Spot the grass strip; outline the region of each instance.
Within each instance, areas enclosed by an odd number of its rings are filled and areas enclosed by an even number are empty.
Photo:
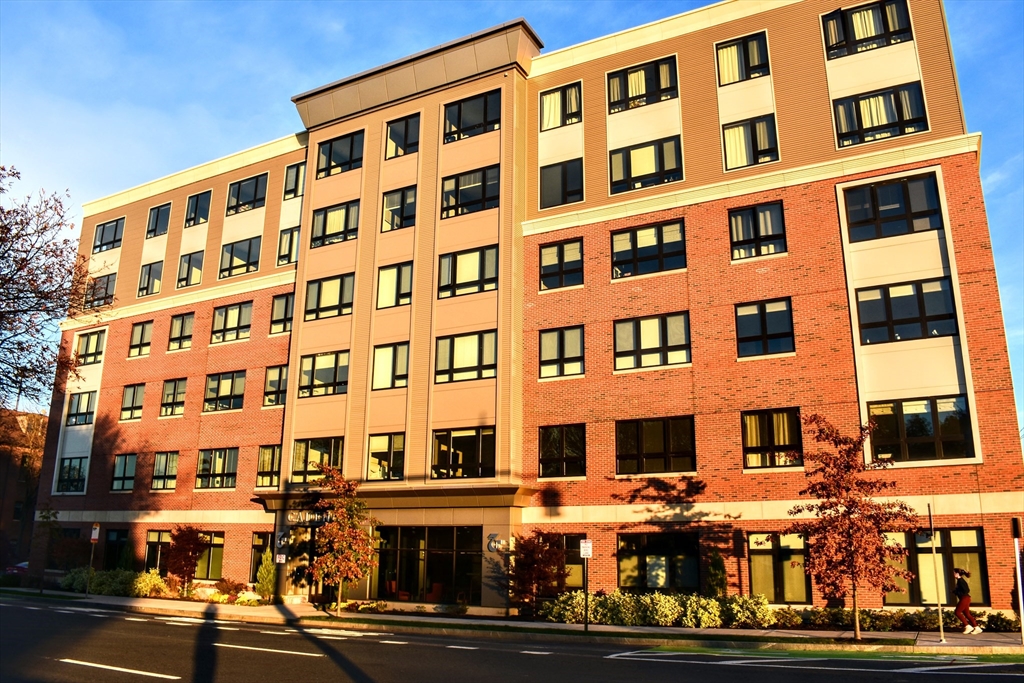
[[[37,600],[62,600],[66,601],[83,600],[87,598],[83,595],[65,595],[41,594],[3,588],[0,588],[0,595]]]
[[[948,663],[952,664],[985,663],[1023,663],[1024,659],[1020,655],[1002,654],[986,654],[968,655],[917,653],[897,654],[855,650],[824,651],[802,650],[757,650],[756,654],[703,647],[683,647],[671,645],[651,647],[651,652],[669,652],[736,656],[738,655],[762,658],[776,657],[780,659],[793,658],[862,659],[893,661],[918,662],[933,664]]]

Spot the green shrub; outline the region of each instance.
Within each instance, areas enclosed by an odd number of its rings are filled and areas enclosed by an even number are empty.
[[[249,590],[242,590],[237,595],[233,604],[241,606],[257,606],[261,604],[260,596],[256,592]]]
[[[359,605],[358,611],[364,613],[384,613],[388,608],[388,603],[383,600],[377,600],[372,602],[364,603]]]
[[[640,605],[639,596],[616,589],[605,596],[600,596],[595,599],[594,613],[600,617],[594,622],[620,626],[637,626],[644,625]]]
[[[91,569],[85,567],[79,567],[69,571],[60,579],[60,587],[64,590],[80,593],[84,593],[86,589],[86,583]]]
[[[763,629],[774,625],[774,612],[768,605],[768,599],[763,595],[746,596],[734,595],[726,599],[723,604],[723,621],[731,628],[746,628]]]
[[[135,597],[152,597],[169,595],[169,588],[157,569],[151,569],[148,572],[137,574],[132,585],[131,595]]]
[[[790,607],[782,609],[778,609],[774,611],[775,623],[776,628],[800,628],[803,624],[803,613]]]
[[[993,612],[985,614],[986,622],[985,629],[994,632],[1011,632],[1020,631],[1021,627],[1021,619],[1014,614],[1012,619],[1006,616],[1001,612]]]
[[[211,603],[223,604],[227,604],[229,601],[230,594],[222,593],[216,590],[208,596],[207,601]]]
[[[584,622],[585,597],[583,591],[571,591],[559,594],[555,599],[541,604],[538,615],[548,621],[575,624]],[[591,604],[591,618],[593,621],[593,598]]]
[[[133,586],[136,576],[135,572],[128,570],[114,569],[114,570],[94,572],[90,588],[90,592],[95,595],[103,595],[128,597],[132,595]]]
[[[863,610],[861,613],[861,623],[862,629],[879,632],[888,632],[896,630],[900,630],[905,613],[881,610]]]
[[[263,599],[268,600],[273,596],[276,590],[276,569],[269,546],[264,552],[262,556],[260,565],[257,572],[257,579],[255,590]]]
[[[666,594],[656,592],[639,596],[638,603],[641,625],[660,626],[671,626],[678,622],[682,614],[682,609],[677,600]]]
[[[681,608],[680,625],[687,628],[718,628],[722,626],[721,603],[717,600],[697,595],[677,595],[676,600]]]
[[[709,557],[705,583],[705,592],[707,597],[717,599],[722,599],[726,597],[728,584],[727,573],[724,559],[718,550],[714,548]]]

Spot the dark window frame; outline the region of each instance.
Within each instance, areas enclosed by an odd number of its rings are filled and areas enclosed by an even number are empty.
[[[251,335],[251,329],[253,302],[247,301],[213,308],[210,346],[218,344],[249,339]],[[235,322],[231,324],[231,314],[235,313]]]
[[[418,152],[420,119],[420,114],[416,113],[387,122],[387,136],[385,146],[385,160],[397,158]],[[401,144],[396,143],[392,136],[392,127],[397,131],[400,125],[402,129]],[[415,131],[414,135],[410,136],[411,129]],[[416,140],[409,140],[413,136]],[[414,127],[409,125],[415,123]]]
[[[691,415],[623,420],[615,421],[615,458],[617,475],[632,475],[684,473],[697,471],[697,458],[695,440],[695,418]],[[646,450],[646,427],[660,422],[662,451]],[[675,436],[673,428],[678,422],[687,433],[682,435],[689,446],[672,442]],[[630,430],[635,444],[635,452],[629,452],[624,437],[628,435],[626,430]]]
[[[409,342],[400,342],[392,344],[373,346],[373,366],[371,370],[371,390],[384,390],[398,388],[404,388],[408,386],[409,363]],[[391,349],[390,369],[391,369],[387,386],[378,386],[377,381],[377,365],[378,351],[383,351]],[[403,367],[405,372],[401,371]]]
[[[544,91],[539,94],[539,124],[541,132],[555,129],[582,122],[582,81],[577,81]],[[544,107],[545,95],[559,94],[559,108],[558,123],[545,127]],[[570,112],[568,108],[569,90],[576,89],[576,111]]]
[[[313,214],[310,247],[312,249],[352,240],[358,237],[360,210],[360,200],[356,199],[315,210]],[[344,212],[340,230],[331,233],[327,233],[329,215],[339,211]]]
[[[878,48],[913,40],[914,38],[907,7],[904,0],[884,0],[880,2],[870,3],[847,9],[838,9],[822,16],[822,28],[824,37],[826,57],[830,60]],[[879,15],[883,23],[884,32],[865,38],[855,39],[850,16],[855,12],[867,10],[876,6],[880,9]],[[887,5],[900,5],[907,22],[906,28],[894,28],[890,16],[885,10]],[[865,47],[865,50],[857,50],[858,47]]]
[[[850,242],[855,243],[944,228],[940,190],[934,173],[925,173],[844,188],[844,202],[847,220],[847,230]],[[879,192],[884,188],[889,188],[900,185],[901,200],[905,208],[904,213],[881,216],[882,212],[892,210],[885,202],[892,199],[880,199]],[[854,193],[867,191],[873,217],[854,221],[853,211],[863,211],[863,205],[855,207],[856,198]],[[914,210],[915,196],[912,186],[920,186],[926,204],[934,198],[935,207]],[[903,230],[892,232],[901,221],[905,225]],[[861,230],[866,234],[869,228],[872,234],[868,236],[861,236]]]
[[[168,351],[174,351],[191,349],[194,324],[194,312],[189,312],[172,316],[170,323],[168,342]],[[175,333],[176,325],[179,332]]]
[[[718,77],[718,85],[721,87],[770,75],[770,57],[768,53],[766,30],[723,42],[715,45]],[[724,84],[721,70],[721,60],[720,56],[721,50],[739,45],[738,79]],[[749,47],[753,43],[760,43],[764,51],[764,62],[752,67],[750,63],[751,52]]]
[[[147,227],[145,235],[146,239],[164,235],[168,232],[170,219],[171,203],[168,202],[164,204],[150,208],[148,216]]]
[[[315,464],[323,464],[311,462],[309,452],[311,445],[316,441],[321,448],[320,452],[327,461],[327,465],[337,468],[341,468],[344,461],[344,436],[324,437],[310,439],[298,439],[294,441],[291,478],[292,483],[307,484],[314,482],[322,478],[322,474]],[[302,469],[295,469],[300,462],[300,445],[304,445],[305,449],[301,457]]]
[[[980,567],[970,568],[971,576],[967,580],[972,589],[971,606],[991,607],[990,575],[987,558],[987,546],[983,527],[961,526],[935,528],[935,534],[940,538],[935,552],[941,559],[941,565],[948,572],[959,566],[954,559],[955,554],[977,553]],[[931,546],[932,536],[927,530],[919,534],[904,533],[902,544],[908,551],[905,563],[899,563],[902,567],[910,570],[915,578],[909,582],[896,580],[908,589],[904,594],[890,592],[883,595],[883,605],[888,606],[903,607],[934,606],[935,602],[925,602],[922,594],[920,564],[925,563],[930,569],[933,563]],[[953,545],[952,532],[974,532],[981,541],[971,545]],[[956,602],[955,596],[951,595],[950,583],[945,581],[943,603],[948,605]],[[906,600],[898,601],[893,599],[893,595],[906,595]]]
[[[237,483],[237,468],[239,447],[229,447],[227,448],[199,449],[198,456],[195,489],[228,489],[235,488]]]
[[[609,162],[610,194],[616,194],[684,180],[680,135],[670,137],[629,146],[609,151]],[[655,160],[657,168],[654,172],[634,177],[631,172],[631,152],[648,146],[653,146],[655,150]],[[674,143],[677,166],[672,169],[665,169],[665,144]],[[614,177],[614,160],[616,154],[622,154],[622,178],[617,181]]]
[[[411,305],[413,282],[413,261],[409,261],[378,267],[376,309],[380,310],[402,306]],[[381,286],[384,280],[385,271],[395,271],[395,280],[394,295],[390,300],[385,298],[385,305],[381,305]]]
[[[365,131],[359,130],[318,143],[316,179],[321,179],[361,168],[363,163]],[[336,153],[340,157],[337,162],[334,158]],[[347,147],[347,152],[342,151],[342,147]]]
[[[791,297],[784,297],[776,299],[739,303],[735,305],[735,318],[737,342],[737,357],[742,358],[775,355],[795,352],[795,328],[793,320],[793,309]],[[785,302],[789,320],[789,332],[768,332],[767,306]],[[740,336],[740,308],[757,306],[760,331],[758,335]],[[743,353],[742,344],[751,344],[758,340],[761,345],[759,352]],[[771,343],[789,338],[789,347],[774,351],[771,350]]]
[[[114,456],[113,470],[110,491],[133,491],[137,464],[137,454],[120,454]]]
[[[78,366],[83,366],[101,363],[103,359],[106,337],[106,330],[98,330],[79,334],[76,341],[76,357]]]
[[[140,276],[137,297],[141,298],[155,295],[160,293],[162,289],[162,274],[163,260],[143,265],[140,270]]]
[[[681,218],[679,220],[661,224],[643,226],[610,232],[611,270],[611,279],[616,280],[654,273],[687,269],[687,256],[685,219]],[[638,246],[640,234],[655,230],[656,239],[655,254],[642,253],[645,248]],[[665,233],[667,228],[673,228],[679,226],[679,249],[666,252]],[[629,235],[629,258],[619,256],[628,252],[616,250],[616,237]],[[655,264],[657,268],[647,269],[650,264]]]
[[[678,72],[675,54],[608,73],[606,78],[609,115],[672,99],[679,98]],[[644,70],[645,90],[643,94],[629,96],[629,73]],[[664,84],[661,79],[661,66],[665,64],[669,65],[669,84]],[[613,80],[617,80],[619,92],[623,97],[613,100]],[[648,92],[648,86],[657,86]]]
[[[498,245],[491,245],[483,247],[469,249],[440,255],[438,263],[438,299],[444,299],[475,294],[497,289],[499,273]],[[459,258],[473,253],[480,254],[477,260],[478,266],[478,275],[477,279],[457,282]],[[488,274],[488,259],[493,253],[493,274]]]
[[[340,350],[306,355],[300,357],[300,372],[298,380],[297,399],[325,396],[347,394],[350,359],[350,350]],[[317,381],[317,370],[325,370],[331,369],[330,381]],[[333,357],[333,363],[321,366],[317,363],[318,359],[326,361],[329,357]]]
[[[538,355],[539,377],[544,378],[585,375],[585,332],[583,324],[558,328],[539,330]],[[566,356],[566,342],[565,338],[567,332],[578,332],[579,338],[579,355]],[[545,335],[556,335],[555,357],[544,359],[544,341]],[[566,372],[566,365],[579,363],[579,372]],[[545,374],[545,368],[554,368],[554,374]]]
[[[224,532],[200,532],[200,537],[205,544],[205,548],[199,557],[196,570],[196,579],[215,580],[222,578],[223,566]]]
[[[346,273],[339,275],[307,281],[304,309],[304,321],[312,321],[352,314],[353,309],[355,273]],[[338,281],[338,305],[320,305],[323,294],[324,285],[334,281]],[[346,290],[349,294],[346,302]]]
[[[728,211],[730,235],[731,257],[732,261],[740,261],[775,254],[788,253],[788,245],[786,237],[784,205],[782,201],[776,201],[732,209]],[[760,218],[761,212],[777,206],[781,232],[765,235],[761,235]],[[748,217],[752,237],[736,239],[736,232],[733,224],[734,218]],[[773,247],[775,251],[768,251]]]
[[[110,305],[114,302],[115,296],[117,272],[91,278],[87,284],[83,306],[84,309],[92,309]]]
[[[299,225],[291,228],[282,229],[279,233],[277,260],[277,267],[285,266],[293,263],[297,263],[300,246],[300,240],[301,237]]]
[[[806,540],[802,539],[804,545],[799,549],[782,547],[781,534],[772,532],[752,532],[748,534],[748,574],[751,578],[752,590],[753,594],[754,556],[763,556],[771,558],[773,586],[772,595],[764,594],[770,604],[779,605],[812,605],[812,591],[811,576],[806,570],[806,566],[809,548]],[[798,564],[804,568],[804,588],[806,599],[801,601],[786,601],[786,568],[797,562],[796,555],[804,559]],[[769,534],[766,544],[760,545],[749,537]]]
[[[294,293],[290,292],[289,293],[278,295],[272,298],[271,312],[269,334],[280,334],[292,331],[294,312]]]
[[[288,368],[287,363],[282,365],[268,366],[265,372],[265,376],[263,396],[263,401],[262,405],[266,407],[273,406],[283,406],[286,400],[287,392]]]
[[[268,172],[256,176],[233,182],[229,185],[226,209],[226,216],[234,215],[265,206],[268,180]],[[244,199],[243,191],[249,192],[251,187],[252,197]]]
[[[177,378],[164,381],[161,394],[160,417],[178,416],[184,414],[187,385],[187,378]]]
[[[586,477],[586,423],[581,423],[574,424],[543,426],[538,428],[538,479],[574,477]],[[569,440],[566,432],[570,429],[577,429],[581,432],[579,436],[582,447],[582,455],[567,455],[567,445]],[[553,435],[557,433],[558,443],[556,448],[546,454],[547,439],[545,437],[546,432]]]
[[[259,447],[257,462],[257,473],[255,487],[259,488],[264,487],[275,487],[279,486],[281,466],[282,445],[263,445]]]
[[[224,279],[258,271],[261,252],[261,236],[253,237],[222,245],[218,279]],[[241,264],[233,264],[236,252],[241,250],[242,244],[245,244],[245,257]]]
[[[132,324],[129,342],[128,357],[142,357],[150,355],[154,320],[150,320]]]
[[[501,182],[500,163],[490,166],[471,170],[443,178],[441,186],[441,212],[440,216],[441,220],[497,208],[500,204],[500,188]],[[481,190],[479,199],[470,199],[462,200],[461,195],[465,187],[473,187],[462,183],[470,181],[468,177],[476,173],[481,173]]]
[[[539,172],[540,201],[539,208],[542,210],[584,201],[584,175],[583,158],[581,157],[540,167]],[[547,193],[545,181],[545,172],[551,172],[557,170],[559,179],[557,196],[552,202],[550,197]],[[578,187],[571,171],[575,170],[578,177]]]
[[[880,140],[886,140],[929,131],[930,127],[921,82],[915,81],[833,100],[832,105],[838,148],[843,149]],[[861,110],[858,104],[861,100],[882,95],[891,95],[897,119],[892,122],[868,127],[864,127],[861,117]],[[915,94],[921,106],[922,114],[918,116],[908,116],[901,94],[905,91]],[[841,131],[839,110],[849,104],[854,118],[853,126],[845,131]],[[877,135],[889,131],[889,135]]]
[[[88,458],[84,456],[79,457],[61,457],[59,463],[57,472],[56,493],[80,493],[85,491]]]
[[[97,224],[95,227],[94,239],[92,253],[97,253],[121,247],[125,218],[121,217],[107,222]],[[111,231],[108,235],[108,227]]]
[[[179,261],[179,266],[176,287],[178,289],[201,284],[204,255],[204,250],[181,255]],[[198,270],[198,278],[193,281],[193,275]]]
[[[677,593],[698,593],[701,584],[700,551],[699,536],[697,532],[674,532],[616,534],[616,551],[617,585],[620,590],[639,593],[659,590]],[[665,584],[658,586],[647,585],[649,559],[664,557]],[[623,583],[623,561],[628,565],[635,561],[637,582],[631,585]],[[687,570],[692,573],[693,581],[689,584],[685,580]]]
[[[273,532],[253,532],[252,536],[253,538],[252,542],[249,577],[249,582],[255,585],[258,581],[258,574],[264,553],[268,551],[273,555],[272,544]]]
[[[726,171],[740,170],[764,164],[777,162],[780,158],[779,151],[777,124],[775,114],[773,113],[739,121],[735,121],[722,125],[722,137],[723,153]],[[739,127],[747,127],[747,138],[750,142],[750,159],[748,163],[741,165],[730,165],[727,140],[727,131]],[[768,138],[765,145],[761,145],[756,129],[757,124],[765,121]]]
[[[941,277],[912,281],[886,284],[879,286],[859,288],[855,290],[855,297],[858,310],[858,328],[861,345],[873,345],[911,341],[951,336],[959,336],[959,327],[957,319],[957,307],[950,277]],[[908,286],[914,287],[914,298],[918,313],[916,317],[894,318],[891,289]],[[937,283],[946,285],[944,291],[948,296],[950,312],[929,315],[927,309],[927,294],[924,290],[925,286]],[[865,323],[860,295],[873,291],[879,292],[884,310],[885,319],[880,321]],[[871,341],[868,336],[871,331],[880,331],[885,329],[887,338]],[[906,328],[916,324],[920,335],[902,338],[900,334],[906,334]],[[952,323],[951,327],[944,325],[935,326],[934,323]]]
[[[212,202],[212,189],[189,196],[187,200],[186,213],[184,224],[184,228],[187,228],[203,224],[208,223],[210,215],[210,210]]]
[[[233,410],[241,410],[244,406],[244,397],[246,385],[246,370],[240,370],[221,373],[207,374],[205,383],[203,413],[212,413]],[[221,393],[221,387],[226,380],[229,392]]]
[[[788,407],[768,409],[742,411],[740,417],[743,469],[759,469],[768,470],[779,467],[803,467],[803,438],[799,407]],[[775,415],[785,415],[792,429],[795,443],[777,444],[779,438],[775,431]],[[747,417],[758,418],[758,445],[748,445]],[[766,464],[751,464],[749,458],[753,456],[765,460]]]
[[[543,244],[539,246],[539,270],[540,274],[539,291],[545,291],[567,287],[582,286],[584,282],[584,241],[581,237],[553,243]],[[566,246],[579,243],[579,257],[578,266],[566,267],[565,250]],[[556,260],[554,265],[544,266],[544,251],[552,248],[556,249]],[[578,273],[579,282],[575,282],[575,277]],[[545,268],[549,269],[545,273]],[[553,282],[558,284],[548,284]]]
[[[286,167],[285,172],[283,195],[283,201],[304,196],[305,172],[306,162],[302,161]]]
[[[144,403],[145,383],[138,383],[127,385],[123,388],[122,403],[120,413],[120,421],[129,421],[141,419]]]
[[[434,383],[439,384],[495,378],[497,366],[497,330],[483,330],[475,332],[437,337],[435,345],[435,372]],[[477,362],[475,366],[454,367],[454,352],[456,339],[477,336]],[[487,339],[490,335],[493,339],[492,350],[494,357],[492,362],[487,362],[486,354],[487,348]],[[442,345],[447,345],[444,366],[442,368]],[[471,376],[458,378],[457,375],[473,374]]]
[[[400,432],[392,433],[372,434],[368,435],[367,448],[367,481],[400,481],[404,479],[405,448],[405,432]],[[387,449],[373,451],[372,440],[386,437],[387,441]],[[373,454],[385,454],[387,459],[377,457]],[[374,461],[380,463],[376,469],[377,477],[375,475]]]
[[[472,427],[457,429],[434,430],[432,437],[431,479],[471,479],[494,478],[496,474],[496,433],[494,427]],[[452,461],[452,438],[472,438],[476,440],[476,461],[464,463]],[[446,449],[438,448],[446,445]],[[457,437],[452,435],[460,433]]]
[[[497,130],[501,129],[502,99],[502,92],[499,88],[487,92],[471,96],[445,105],[444,109],[443,130],[443,144],[447,144]],[[465,107],[477,100],[481,100],[481,110],[482,120],[478,123],[463,123]]]
[[[658,315],[618,320],[613,321],[614,370],[619,371],[623,370],[646,369],[685,365],[692,362],[692,339],[690,331],[689,311],[679,311]],[[642,347],[643,322],[654,319],[659,320],[659,345],[655,347]],[[685,330],[685,343],[671,344],[669,338],[669,318],[682,317]],[[625,329],[625,325],[631,325],[632,335],[631,340],[632,348],[619,349],[619,329]],[[655,353],[659,355],[659,363],[652,365],[644,365],[644,357]],[[669,362],[671,354],[681,353],[685,353],[685,361]],[[620,360],[632,359],[632,365],[620,364]]]
[[[156,491],[171,491],[176,490],[176,483],[178,466],[179,451],[163,451],[154,453],[154,462],[153,473],[151,483],[151,490]]]
[[[871,437],[871,456],[873,460],[887,460],[891,462],[973,461],[975,459],[973,427],[971,416],[971,407],[966,394],[951,394],[947,395],[894,399],[886,401],[872,401],[867,403],[868,419],[876,425]],[[907,431],[907,422],[904,403],[918,403],[928,401],[931,436],[908,436]],[[939,401],[963,401],[963,410],[959,426],[960,433],[957,437],[942,433],[943,423],[940,419]],[[891,406],[891,414],[899,436],[893,437],[884,437],[884,426],[873,416],[872,409]],[[929,443],[934,445],[934,457],[915,457],[910,454],[911,445]],[[963,454],[946,455],[947,442],[951,444],[959,442],[963,443]],[[890,450],[894,446],[898,446],[898,452],[882,455],[879,451]]]
[[[414,227],[416,222],[416,184],[383,193],[381,233],[385,233],[407,228]],[[396,195],[398,196],[398,205],[392,208],[388,208],[388,199]]]
[[[68,411],[65,420],[65,425],[70,426],[87,425],[93,423],[95,412],[97,391],[84,391],[70,394],[68,400]],[[84,411],[82,404],[83,400],[85,402]]]

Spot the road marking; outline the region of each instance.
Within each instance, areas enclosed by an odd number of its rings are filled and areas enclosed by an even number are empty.
[[[43,608],[37,607],[27,606],[23,606],[24,609],[33,610],[40,610]]]
[[[59,613],[70,614],[74,614],[76,613],[68,610],[58,609],[54,609],[52,610]]]
[[[62,659],[58,661],[66,663],[127,673],[149,677],[174,680],[180,680],[181,676],[176,676],[132,669],[77,660],[69,659]]]
[[[221,626],[217,626],[218,631],[219,630],[232,631],[236,631],[241,630],[238,628]]]
[[[897,670],[901,673],[926,673],[936,672],[951,673],[962,669],[1007,666],[1007,662],[1001,663],[979,663],[959,665],[950,663],[940,666],[918,667],[902,669]]]
[[[124,619],[128,621],[139,622],[145,622],[149,620],[142,618],[128,617]]]
[[[107,615],[97,614],[89,614],[88,616],[94,617],[97,618],[108,618],[108,616]]]
[[[478,650],[478,647],[463,646],[453,645],[449,645],[445,647],[448,649],[471,650]]]
[[[259,631],[259,632],[264,634],[283,635],[289,635],[291,634],[279,631]]]
[[[520,651],[521,654],[536,655],[548,655],[552,654],[551,652],[541,651]]]
[[[379,643],[384,644],[406,645],[409,642],[405,641],[380,640],[382,641],[378,641]]]
[[[320,635],[322,636],[316,636],[321,639],[334,640],[347,640],[347,637],[326,636]]]
[[[254,647],[221,643],[214,643],[215,646],[228,648],[275,653],[296,655],[314,657],[324,657],[324,654],[316,653],[297,652],[293,651]]]

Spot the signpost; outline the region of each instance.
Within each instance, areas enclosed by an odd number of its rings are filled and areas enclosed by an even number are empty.
[[[90,585],[96,544],[98,543],[100,532],[100,525],[98,522],[93,524],[91,532],[90,544],[90,552],[89,571],[87,574],[87,578],[85,594],[87,596],[89,595]]]
[[[593,556],[593,540],[582,539],[580,542],[580,555],[583,561],[583,584],[585,599],[584,622],[584,628],[585,632],[589,632],[589,597],[588,562]]]
[[[1020,538],[1014,538],[1015,565],[1017,584],[1017,590],[1019,613],[1021,615],[1021,621],[1024,622],[1024,580],[1022,580],[1021,553]],[[1024,645],[1024,623],[1022,623],[1021,634],[1022,645]]]
[[[931,542],[933,562],[933,573],[934,573],[939,625],[940,643],[945,643],[942,609],[942,598],[941,591],[945,583],[940,583],[937,558],[937,542],[932,514],[931,503],[927,505],[928,510]]]

